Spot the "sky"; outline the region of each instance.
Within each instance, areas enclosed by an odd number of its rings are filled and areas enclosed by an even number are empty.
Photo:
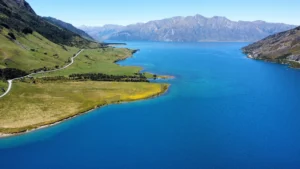
[[[300,0],[83,0],[27,0],[36,12],[38,14],[42,16],[50,16],[70,23],[76,26],[80,26],[84,25],[89,26],[102,26],[106,24],[111,24],[126,25],[141,22],[146,22],[152,20],[157,20],[177,16],[190,16],[198,14],[208,17],[219,16],[224,16],[231,20],[236,21],[242,20],[247,21],[263,20],[269,22],[275,22],[300,25],[300,9]]]

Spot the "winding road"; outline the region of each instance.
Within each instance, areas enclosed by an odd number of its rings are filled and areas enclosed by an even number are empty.
[[[71,62],[67,65],[61,68],[53,70],[47,71],[43,71],[35,73],[34,73],[21,77],[9,80],[8,81],[8,88],[5,93],[0,96],[0,98],[2,98],[8,94],[11,90],[12,88],[12,84],[14,80],[16,80],[21,79],[26,77],[30,77],[34,75],[45,73],[48,73],[62,70],[67,68],[73,64],[74,63],[74,59],[83,51],[85,50],[83,49],[81,49],[75,56],[71,57]]]

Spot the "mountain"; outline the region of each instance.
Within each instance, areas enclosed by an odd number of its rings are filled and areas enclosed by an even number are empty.
[[[105,25],[102,27],[96,27],[82,26],[78,28],[83,30],[93,37],[93,38],[98,40],[101,41],[109,39],[111,35],[117,33],[121,31],[125,28],[124,26],[116,25]]]
[[[53,24],[62,28],[64,28],[74,33],[79,35],[84,38],[88,40],[90,40],[94,41],[94,39],[92,37],[82,30],[79,29],[73,26],[72,24],[68,23],[65,22],[52,17],[43,17],[44,19]]]
[[[0,0],[0,72],[10,72],[9,74],[14,77],[18,77],[18,75],[28,74],[33,72],[51,70],[59,68],[70,62],[70,57],[77,53],[82,48],[95,48],[100,47],[103,45],[92,41],[88,40],[73,32],[50,23],[42,17],[38,16],[27,2],[23,0]],[[3,74],[0,73],[0,79],[3,78]]]
[[[35,14],[34,10],[31,7],[25,0],[1,0],[0,3],[5,6],[14,10],[18,10],[21,9],[29,12],[33,14]]]
[[[194,15],[196,16],[180,17],[176,17],[160,20],[152,21],[145,23],[141,23],[130,25],[123,27],[121,26],[107,30],[106,26],[92,29],[82,28],[96,39],[106,40],[110,40],[133,41],[137,40],[152,41],[162,41],[185,42],[214,41],[256,41],[275,33],[295,28],[295,26],[278,23],[269,23],[262,21],[257,21],[251,22],[241,21],[235,22],[223,17],[217,17],[207,18],[200,15]],[[94,34],[96,30],[99,34]]]
[[[285,64],[289,64],[293,67],[300,67],[300,27],[297,27],[297,28],[276,34],[268,37],[262,40],[252,44],[244,48],[243,47],[243,52],[247,54],[249,58],[264,60],[281,63]]]
[[[0,26],[8,28],[20,32],[24,31],[29,29],[37,32],[46,38],[50,40],[55,43],[60,44],[71,46],[82,46],[87,45],[91,42],[81,37],[77,34],[62,28],[55,26],[36,14],[29,4],[23,0],[0,0]]]

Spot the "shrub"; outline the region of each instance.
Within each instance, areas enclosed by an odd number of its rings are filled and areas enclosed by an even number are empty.
[[[21,31],[25,34],[32,34],[33,32],[34,31],[30,28],[26,28]]]
[[[9,35],[11,39],[16,40],[16,38],[14,34],[10,32],[7,34]]]
[[[0,69],[0,79],[11,79],[24,76],[28,74],[27,73],[21,70],[13,68],[6,68],[4,69]]]
[[[5,27],[6,29],[10,29],[10,28],[7,24],[3,23],[1,23],[1,26]]]
[[[68,49],[63,45],[62,44],[62,49],[65,49],[63,50],[68,51]]]

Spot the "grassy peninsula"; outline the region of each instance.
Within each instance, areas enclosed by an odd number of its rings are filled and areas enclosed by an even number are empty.
[[[163,93],[167,90],[168,85],[164,84],[142,83],[114,82],[98,82],[88,81],[86,82],[76,82],[42,83],[38,84],[19,82],[14,83],[14,88],[11,93],[0,101],[0,133],[5,134],[9,134],[25,132],[43,126],[55,123],[75,116],[101,106],[110,104],[144,99],[156,96]]]
[[[142,68],[129,66],[120,66],[115,62],[131,57],[135,50],[123,48],[104,47],[93,49],[85,49],[74,61],[73,65],[65,69],[50,73],[44,73],[14,81],[11,92],[0,100],[0,135],[21,133],[35,129],[43,126],[50,125],[81,114],[98,107],[109,104],[139,100],[157,96],[165,92],[169,86],[168,84],[162,84],[150,83],[142,81],[141,77],[152,79],[153,75],[148,73],[144,74],[139,73]],[[88,79],[70,79],[70,75],[75,74],[84,75],[91,73],[100,73],[104,75],[108,75],[112,78],[110,82],[99,80],[95,81]],[[63,57],[66,59],[64,63],[68,64],[68,59],[73,56],[74,52],[81,49],[73,47],[67,47],[69,52],[69,56]],[[122,76],[127,80],[135,77],[136,82],[119,82],[113,78]],[[8,84],[4,81],[0,81],[0,87],[6,89]]]
[[[145,79],[154,77],[154,75],[149,73],[140,73],[142,67],[128,66],[120,66],[115,62],[131,57],[135,50],[122,48],[107,47],[90,48],[86,49],[75,59],[73,64],[65,69],[49,73],[43,73],[17,80],[13,82],[11,92],[0,100],[0,135],[13,134],[21,133],[59,122],[81,114],[95,108],[110,104],[145,99],[159,95],[165,92],[169,86],[168,84],[158,84],[145,82]],[[2,43],[0,46],[2,54],[0,56],[3,60],[2,65],[3,68],[14,68],[29,73],[58,69],[69,63],[71,58],[81,48],[57,45],[36,32],[29,35],[23,35],[17,36],[18,41],[8,41],[13,44]],[[96,80],[88,79],[70,79],[71,75],[88,75],[94,73],[109,76],[108,82],[101,79]],[[4,79],[0,81],[0,94],[3,94],[8,87],[8,83]],[[2,34],[7,30],[3,29],[0,36],[0,40],[7,41],[6,37]],[[123,77],[123,79],[136,82],[117,81],[116,77]]]
[[[117,76],[132,77],[130,76],[138,77],[142,74],[138,74],[141,69],[140,67],[135,67],[119,66],[114,62],[131,57],[135,50],[106,47],[107,48],[87,49],[83,52],[74,60],[74,64],[66,69],[51,73],[43,73],[33,77],[29,77],[14,81],[11,92],[0,100],[0,135],[9,134],[15,134],[29,131],[47,125],[53,124],[61,121],[81,114],[98,107],[114,103],[126,102],[150,98],[164,93],[168,88],[169,84],[162,84],[143,82],[119,82],[115,81],[105,82],[100,79],[99,81],[93,81],[89,79],[76,80],[68,79],[71,74],[99,73]],[[7,88],[7,83],[1,81],[0,87]],[[150,73],[146,76],[153,76]]]

